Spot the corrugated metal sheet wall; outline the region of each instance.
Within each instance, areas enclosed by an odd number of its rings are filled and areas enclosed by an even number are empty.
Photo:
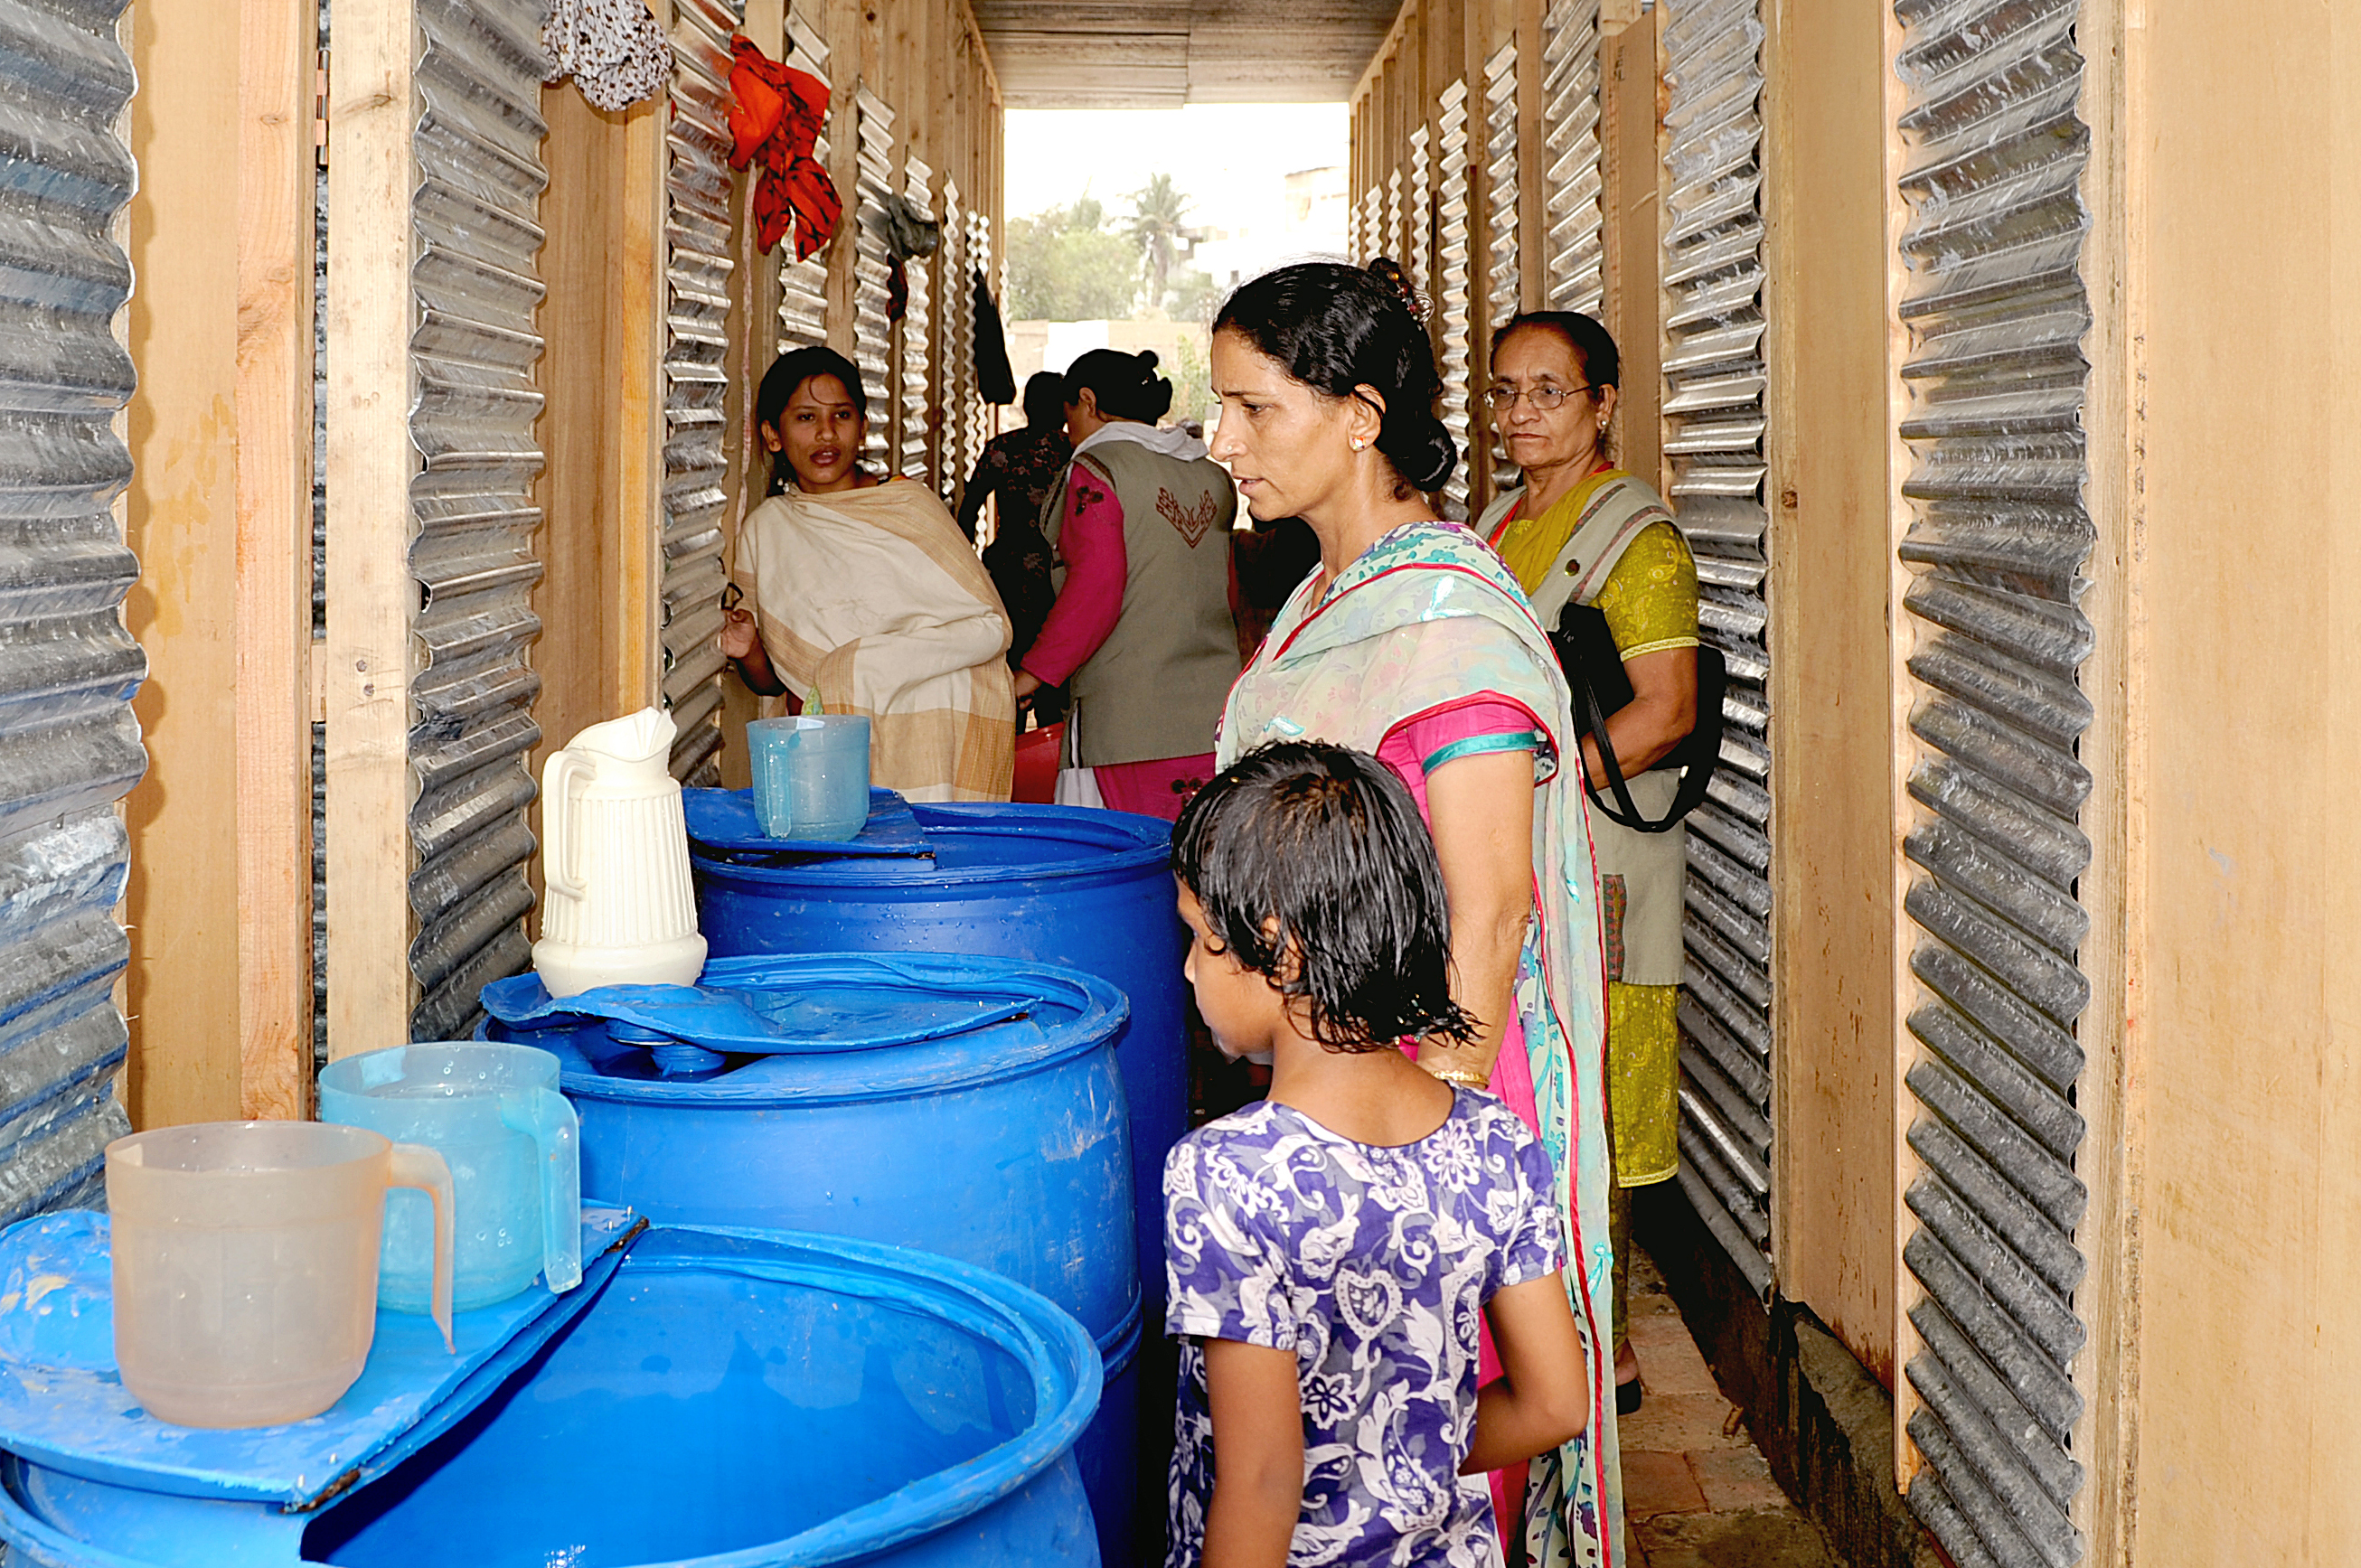
[[[862,459],[875,470],[891,471],[893,411],[898,389],[890,379],[889,364],[895,326],[889,316],[889,261],[882,203],[892,189],[893,112],[864,85],[856,89],[859,186],[847,201],[847,219],[855,223],[855,362],[862,373],[870,411]]]
[[[782,352],[796,346],[825,345],[827,339],[826,301],[827,268],[824,250],[798,263],[791,243],[783,243],[780,254],[781,297],[778,347]],[[785,22],[791,66],[829,83],[829,49],[814,27],[791,8]],[[816,140],[813,157],[825,167],[829,161],[829,139],[824,134]]]
[[[1544,174],[1546,298],[1551,308],[1598,313],[1603,296],[1603,236],[1598,0],[1559,0],[1548,9],[1543,24]]]
[[[410,762],[413,778],[412,904],[419,927],[408,958],[422,996],[411,1020],[413,1038],[460,1038],[472,1028],[483,983],[525,968],[531,953],[522,921],[534,903],[524,871],[534,846],[524,815],[535,791],[524,760],[542,734],[531,710],[542,685],[525,657],[541,627],[528,598],[543,569],[531,552],[540,516],[530,491],[544,461],[533,426],[544,401],[532,376],[543,346],[533,314],[540,301],[538,200],[548,181],[542,157],[540,7],[530,0],[418,0],[423,50],[417,70],[416,154],[421,182],[413,196],[412,442],[422,466],[412,481],[412,571],[421,588]]]
[[[65,1203],[103,1204],[102,1149],[130,1126],[110,1087],[127,1041],[110,988],[128,959],[128,938],[113,916],[127,878],[127,839],[113,806],[144,773],[147,760],[128,702],[146,673],[145,656],[125,630],[119,607],[138,572],[114,509],[131,476],[130,455],[113,425],[134,389],[133,364],[113,328],[133,280],[114,234],[136,178],[122,130],[134,72],[118,36],[119,0],[0,1],[0,70],[9,82],[0,117],[0,1223]]]
[[[941,247],[936,262],[940,286],[938,310],[943,411],[936,490],[956,514],[961,490],[981,450],[972,443],[972,411],[977,406],[973,348],[973,302],[968,257],[967,214],[957,181],[947,176],[943,184]]]
[[[1472,203],[1466,82],[1463,80],[1451,82],[1440,95],[1442,178],[1437,222],[1440,246],[1438,299],[1442,334],[1442,420],[1464,457],[1443,488],[1444,515],[1466,519],[1473,474],[1478,460],[1469,446],[1472,354],[1470,339],[1474,322]]]
[[[929,261],[914,256],[904,262],[906,301],[900,334],[900,385],[895,414],[898,446],[894,471],[932,484],[932,444],[928,416],[933,373],[931,303],[928,288]],[[913,154],[906,156],[904,197],[918,214],[933,213],[932,170]]]
[[[2090,136],[2076,114],[2082,76],[2073,0],[1908,0],[1900,5],[1909,224],[1900,243],[1910,275],[1904,301],[1914,516],[1899,554],[1915,576],[1905,598],[1914,630],[1911,795],[1919,808],[1905,850],[1916,871],[1905,905],[1918,929],[1909,961],[1922,989],[1908,1022],[1923,1050],[1905,1077],[1918,1109],[1907,1137],[1923,1166],[1905,1196],[1916,1221],[1903,1256],[1924,1293],[1908,1310],[1922,1347],[1905,1370],[1921,1401],[1907,1430],[1929,1464],[1912,1483],[1911,1504],[1961,1568],[2069,1568],[2085,1551],[2067,1512],[2085,1476],[2068,1442],[2084,1401],[2070,1372],[2086,1332],[2073,1304],[2085,1263],[2074,1239],[2087,1197],[2072,1166],[2085,1129],[2073,1100],[2083,1060],[2074,1027],[2092,993],[2077,957],[2089,921],[2075,894],[2091,849],[2076,820],[2091,784],[2075,751],[2092,712],[2077,679],[2094,638],[2077,604],[2095,531],[2081,501],[2086,469],[2081,415],[2089,371],[2080,345],[2092,319],[2079,259],[2089,220],[2080,195]]]
[[[966,318],[966,351],[970,356],[970,389],[978,394],[962,404],[969,433],[966,463],[971,470],[993,433],[994,411],[980,399],[980,380],[972,358],[974,343],[973,287],[979,275],[990,285],[996,275],[989,214],[972,210],[966,214],[966,257],[959,286],[967,292],[969,313]]]
[[[729,108],[730,38],[743,19],[742,0],[676,0],[672,37],[675,63],[667,132],[666,301],[664,323],[665,441],[664,449],[661,620],[662,697],[677,728],[670,768],[684,782],[706,787],[719,784],[722,658],[716,640],[722,621],[719,599],[724,582],[722,520],[727,510],[727,326],[732,275]]]
[[[1485,64],[1485,157],[1488,199],[1487,298],[1489,322],[1495,330],[1517,315],[1521,302],[1521,255],[1519,228],[1521,177],[1518,114],[1518,50],[1513,37]],[[1495,494],[1516,481],[1518,472],[1496,440],[1487,441]]]
[[[1409,174],[1404,194],[1402,261],[1415,288],[1431,295],[1437,284],[1433,269],[1433,207],[1428,127],[1422,125],[1411,132],[1409,140]]]
[[[1763,433],[1761,46],[1764,34],[1755,0],[1682,0],[1670,8],[1664,42],[1670,92],[1665,121],[1672,190],[1666,204],[1663,277],[1667,303],[1663,360],[1671,498],[1697,561],[1702,635],[1723,652],[1730,673],[1722,762],[1708,797],[1687,819],[1688,884],[1686,897],[1679,1179],[1701,1215],[1758,1292],[1771,1289],[1770,1174],[1772,1058],[1770,773]]]

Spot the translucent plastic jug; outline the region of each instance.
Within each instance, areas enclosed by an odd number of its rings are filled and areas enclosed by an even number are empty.
[[[668,716],[653,707],[588,728],[548,759],[543,774],[544,910],[542,938],[533,948],[534,965],[554,998],[607,984],[689,984],[701,971],[707,947],[697,929],[680,786],[667,770],[675,728]]]
[[[863,716],[828,714],[752,721],[747,729],[755,808],[764,833],[774,838],[840,842],[857,837],[868,820],[870,776],[870,719]]]
[[[387,1189],[413,1186],[430,1195],[436,1217],[434,1317],[450,1345],[451,1178],[440,1155],[361,1128],[295,1122],[193,1124],[116,1139],[105,1151],[116,1357],[124,1385],[153,1417],[185,1427],[230,1428],[276,1425],[308,1418],[331,1407],[361,1374],[374,1334],[379,1247]]]
[[[322,1121],[368,1128],[400,1142],[433,1147],[448,1164],[454,1193],[451,1308],[461,1312],[505,1300],[528,1288],[539,1273],[553,1291],[569,1290],[581,1280],[579,1159],[577,1113],[559,1091],[559,1061],[546,1051],[516,1044],[413,1043],[332,1061],[318,1076]],[[414,1193],[398,1192],[388,1197],[379,1288],[379,1303],[400,1311],[428,1311],[434,1276],[434,1214],[429,1201]]]

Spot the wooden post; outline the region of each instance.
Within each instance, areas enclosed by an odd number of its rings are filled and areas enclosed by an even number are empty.
[[[664,159],[662,128],[669,107],[658,98],[617,113],[595,110],[570,82],[543,91],[550,185],[540,204],[546,242],[538,259],[547,291],[535,317],[544,347],[534,375],[546,400],[535,428],[547,462],[533,488],[544,518],[535,544],[544,570],[533,598],[544,628],[531,657],[544,684],[534,712],[544,733],[528,763],[533,774],[581,729],[649,705],[658,692],[661,506]],[[531,818],[540,838],[540,802]]]
[[[324,659],[329,886],[328,1021],[330,1053],[339,1057],[405,1042],[415,988],[405,959],[410,942],[407,729],[414,656],[410,624],[417,591],[405,555],[414,528],[408,488],[417,463],[409,436],[412,193],[417,184],[412,134],[417,27],[412,0],[339,0],[329,108],[329,220],[336,248],[327,283],[329,323],[327,440],[327,643]]]
[[[238,23],[238,217],[236,773],[241,1114],[247,1118],[301,1118],[311,1113],[313,1081],[313,841],[309,683],[312,645],[312,495],[314,197],[315,11],[303,0],[243,0]]]
[[[1520,163],[1520,264],[1522,310],[1540,309],[1547,302],[1547,219],[1544,187],[1546,163],[1544,104],[1543,20],[1546,0],[1516,0],[1518,39],[1518,98]]]
[[[619,372],[608,384],[615,402],[590,416],[610,433],[616,563],[605,609],[617,630],[606,718],[619,717],[659,702],[662,676],[661,620],[664,390],[667,299],[665,223],[669,104],[662,96],[631,106],[620,128],[621,172],[606,299],[611,360]],[[671,0],[654,0],[659,21],[670,31]]]
[[[2140,1542],[2145,1194],[2149,1143],[2146,1086],[2158,1040],[2147,970],[2164,953],[2151,954],[2154,859],[2160,844],[2189,844],[2183,834],[2158,831],[2147,812],[2175,768],[2154,746],[2149,718],[2151,683],[2157,678],[2150,648],[2148,521],[2149,248],[2186,232],[2178,222],[2152,229],[2151,182],[2158,167],[2176,168],[2147,121],[2174,115],[2196,95],[2149,96],[2147,8],[2114,0],[2085,0],[2077,30],[2086,52],[2080,115],[2090,128],[2092,155],[2083,175],[2083,197],[2093,221],[2080,261],[2092,315],[2085,349],[2091,367],[2083,422],[2089,476],[2083,500],[2097,534],[2085,573],[2093,587],[2083,606],[2097,636],[2080,681],[2094,709],[2079,751],[2093,784],[2081,817],[2092,847],[2092,861],[2077,886],[2092,925],[2080,956],[2095,1000],[2076,1025],[2086,1064],[2076,1091],[2093,1157],[2076,1162],[2091,1196],[2077,1238],[2091,1266],[2074,1301],[2090,1337],[2071,1369],[2077,1387],[2094,1392],[2071,1434],[2072,1448],[2089,1464],[2090,1484],[2074,1502],[2070,1517],[2087,1536],[2092,1563],[2150,1561]],[[2338,1179],[2350,1195],[2351,1094],[2337,1091],[2347,1072],[2323,1062],[2317,1082],[2322,1104],[2344,1107],[2342,1135],[2334,1113],[2322,1120],[2316,1146],[2337,1176],[2323,1172],[2320,1201],[2330,1210],[2351,1211],[2334,1197]],[[2158,364],[2182,369],[2167,399],[2227,448],[2245,442],[2209,417],[2218,389],[2167,345]],[[2318,1541],[2323,1559],[2356,1549],[2346,1490],[2335,1482],[2326,1491],[2345,1527],[2290,1530],[2285,1547],[2262,1549],[2257,1558],[2292,1553],[2299,1540]],[[2345,181],[2328,177],[2330,188],[2350,189],[2357,117],[2347,97],[2323,93],[2342,123],[2323,115],[2323,145],[2341,150]],[[2342,259],[2342,274],[2323,277],[2315,301],[2344,299],[2356,272],[2350,211],[2326,248]],[[2211,81],[2206,60],[2214,27],[2183,21],[2182,60],[2196,65],[2191,82]],[[2238,121],[2257,82],[2287,78],[2271,69],[2246,77],[2250,88],[2214,99],[2216,124]],[[2283,168],[2279,212],[2308,214],[2306,170]],[[2354,403],[2352,381],[2333,372],[2328,384],[2342,383],[2343,401],[2312,416],[2321,433],[2339,431]],[[2288,1321],[2328,1325],[2321,1343],[2350,1343],[2326,1310],[2309,1301],[2292,1306]],[[2319,345],[2317,365],[2349,366],[2354,334],[2349,313],[2341,313],[2344,341]],[[2341,59],[2318,79],[2346,81],[2361,52],[2340,25]],[[2284,1455],[2313,1452],[2308,1421],[2283,1426]],[[2312,1261],[2316,1232],[2300,1221],[2290,1225],[2290,1255]],[[2248,285],[2294,320],[2305,308],[2259,279]],[[2304,463],[2271,464],[2291,489],[2304,488]],[[2291,385],[2312,379],[2257,366],[2257,380]],[[2322,1392],[2324,1406],[2342,1408],[2350,1376]],[[2210,532],[2213,515],[2201,498],[2180,501],[2205,519],[2201,530]],[[2322,863],[2343,869],[2352,862],[2330,843]],[[2350,1290],[2332,1282],[2324,1293],[2350,1306]],[[2275,1040],[2254,1059],[2283,1060]],[[2255,341],[2297,344],[2265,328]],[[2351,472],[2350,443],[2332,433],[2328,442],[2344,451]],[[2193,191],[2207,185],[2206,170],[2187,173]],[[2310,51],[2291,39],[2281,46],[2292,59]],[[2180,1038],[2205,1039],[2211,1030],[2174,1031]],[[2328,581],[2351,580],[2324,560]],[[2316,804],[2321,795],[2298,781],[2294,787]],[[2199,1541],[2183,1548],[2197,1557],[2213,1554]],[[2348,1286],[2352,1252],[2342,1248],[2344,1269]],[[2345,1467],[2333,1463],[2318,1474],[2340,1475]],[[2213,336],[2212,316],[2195,336]],[[2329,880],[2341,887],[2348,880],[2340,869]],[[2191,317],[2174,313],[2184,334]],[[2333,762],[2328,776],[2347,776]],[[2199,821],[2213,814],[2198,805]],[[2343,562],[2354,559],[2348,538]]]
[[[1623,379],[1618,418],[1619,459],[1630,472],[1662,482],[1662,291],[1659,21],[1662,12],[1651,10],[1620,30],[1602,37],[1600,47],[1603,239],[1606,325],[1620,351]]]
[[[142,570],[125,604],[126,623],[148,657],[148,678],[132,704],[149,751],[149,772],[123,802],[132,848],[125,914],[133,948],[123,988],[131,1038],[127,1109],[141,1127],[239,1116],[245,1018],[238,985],[240,863],[235,850],[240,808],[237,759],[226,741],[236,733],[239,584],[233,519],[239,520],[237,324],[242,230],[223,221],[225,197],[239,188],[241,15],[238,0],[195,0],[181,6],[135,7],[126,17],[143,89],[129,105],[130,142],[143,176],[125,217],[126,248],[138,282],[126,311],[126,344],[140,376],[123,423],[136,479],[123,499],[126,540]]]
[[[1892,970],[1893,741],[1885,706],[1854,695],[1877,692],[1893,674],[1887,609],[1894,560],[1888,392],[1896,367],[1886,297],[1896,253],[1889,242],[1887,204],[1898,198],[1885,161],[1887,54],[1878,15],[1836,0],[1797,0],[1772,18],[1763,47],[1766,485],[1772,707],[1779,729],[1772,762],[1772,950],[1781,960],[1775,988],[1773,1222],[1781,1294],[1809,1305],[1852,1354],[1889,1386],[1895,1382],[1894,1272],[1861,1261],[1894,1255],[1896,1190],[1887,1142],[1901,1080],[1893,1056],[1897,1014],[1885,982]]]

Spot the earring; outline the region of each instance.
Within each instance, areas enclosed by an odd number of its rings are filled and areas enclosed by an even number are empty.
[[[1356,453],[1364,450],[1367,444],[1365,440],[1356,438],[1349,442],[1350,450]]]

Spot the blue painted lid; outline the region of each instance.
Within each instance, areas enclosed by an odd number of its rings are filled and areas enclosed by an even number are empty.
[[[664,1316],[698,1300],[700,1284],[716,1282],[761,1309],[796,1293],[885,1311],[885,1316],[928,1322],[1005,1358],[1024,1378],[1026,1399],[1008,1398],[963,1457],[777,1540],[698,1561],[778,1564],[850,1562],[956,1528],[1063,1461],[1097,1410],[1105,1371],[1098,1349],[1079,1321],[1031,1290],[981,1268],[900,1246],[787,1232],[630,1223],[627,1213],[607,1210],[593,1221],[601,1255],[585,1277],[586,1288],[522,1310],[489,1355],[477,1343],[503,1309],[460,1314],[462,1354],[434,1353],[429,1368],[415,1343],[389,1343],[388,1331],[403,1320],[380,1318],[379,1339],[360,1384],[327,1415],[285,1427],[233,1433],[168,1428],[130,1409],[112,1378],[61,1382],[53,1369],[12,1361],[0,1365],[10,1387],[0,1405],[0,1446],[49,1467],[135,1492],[282,1503],[293,1513],[349,1497],[456,1425],[530,1365],[569,1321],[611,1303],[628,1336],[633,1314]],[[75,1562],[128,1562],[36,1519],[0,1489],[0,1532]],[[632,1376],[667,1376],[661,1357],[633,1358]],[[84,1218],[79,1234],[104,1241],[103,1216]],[[756,1366],[750,1387],[769,1393],[770,1368]],[[66,1398],[24,1396],[26,1385],[63,1390]],[[850,1368],[858,1386],[876,1373],[866,1360]],[[45,1231],[34,1249],[56,1247],[60,1233]],[[973,1370],[964,1365],[943,1369],[954,1384]],[[368,1429],[346,1418],[362,1410],[375,1421]],[[552,1476],[525,1481],[547,1494]],[[438,1463],[465,1463],[464,1448]]]
[[[538,1284],[502,1303],[454,1315],[454,1355],[429,1317],[381,1310],[362,1376],[335,1405],[315,1418],[274,1427],[212,1431],[177,1426],[149,1416],[123,1387],[113,1355],[111,1285],[100,1297],[94,1288],[111,1277],[107,1216],[84,1211],[23,1221],[0,1234],[0,1279],[60,1280],[50,1289],[0,1290],[0,1449],[85,1479],[183,1497],[275,1503],[297,1511],[384,1473],[445,1431],[586,1307],[615,1266],[636,1223],[627,1210],[584,1208],[583,1288],[556,1297]],[[69,1291],[77,1321],[106,1320],[105,1353],[98,1357],[85,1329],[61,1331],[57,1315],[60,1289]]]
[[[929,887],[1138,874],[1169,867],[1171,825],[1157,817],[1103,809],[1014,803],[915,803],[909,808],[933,853],[930,859],[869,857],[813,858],[770,865],[732,863],[691,842],[691,860],[699,876],[782,889],[808,888],[818,894],[840,887]]]
[[[1110,982],[1077,970],[996,957],[854,953],[813,955],[757,954],[708,960],[697,988],[777,1025],[795,1038],[755,1051],[739,1035],[707,1027],[718,1017],[742,1027],[736,1014],[719,1007],[614,1007],[600,1017],[565,1013],[583,1001],[574,997],[505,1023],[489,986],[484,1038],[533,1045],[559,1058],[562,1090],[570,1096],[661,1103],[755,1105],[816,1104],[895,1098],[1023,1075],[1112,1042],[1129,1017],[1129,1001]]]
[[[720,857],[826,857],[926,856],[933,853],[909,803],[895,791],[875,786],[870,790],[870,816],[862,832],[850,840],[774,839],[763,831],[750,790],[688,788],[682,791],[686,833],[695,847]]]

